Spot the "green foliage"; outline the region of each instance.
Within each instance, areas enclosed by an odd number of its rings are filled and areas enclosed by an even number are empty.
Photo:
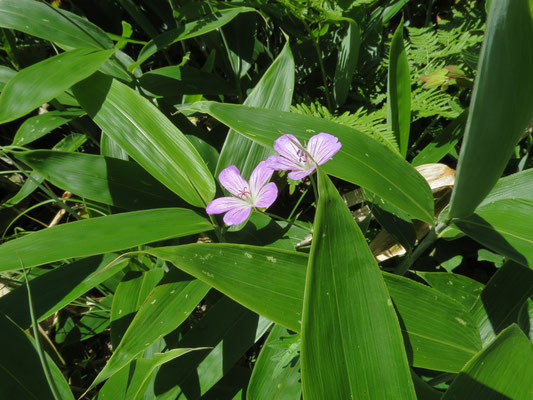
[[[0,0],[0,337],[0,399],[293,399],[484,398],[531,399],[532,333],[533,194],[532,61],[533,26],[530,0],[475,1],[335,0],[166,1]],[[298,140],[293,170],[312,168],[312,173],[300,180],[288,179],[285,171],[273,172],[268,190],[253,172],[258,164],[284,147],[280,135],[293,134]],[[206,213],[206,204],[231,192],[233,204],[257,204],[246,221],[228,227],[218,215]],[[252,185],[227,188],[229,181],[244,185],[225,169],[233,164]],[[316,142],[342,146],[329,161]],[[277,199],[267,210],[258,205],[276,185]],[[280,158],[265,164],[280,167]]]

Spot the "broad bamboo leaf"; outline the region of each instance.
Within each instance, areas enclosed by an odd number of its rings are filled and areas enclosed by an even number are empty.
[[[0,124],[19,118],[52,99],[76,83],[86,78],[98,70],[107,59],[113,54],[114,50],[76,49],[52,57],[24,69],[17,73],[4,87],[0,96]]]
[[[270,149],[281,133],[292,133],[301,140],[306,141],[313,135],[324,132],[337,136],[342,144],[341,150],[323,168],[327,173],[369,189],[384,199],[389,201],[403,211],[416,218],[432,223],[433,219],[433,196],[425,179],[396,153],[373,138],[349,127],[319,118],[291,113],[241,105],[224,104],[213,102],[200,102],[187,106],[188,109],[209,114],[246,137]]]
[[[480,332],[483,345],[486,346],[492,342],[500,332],[513,323],[518,321],[520,308],[525,301],[533,294],[533,271],[528,268],[512,262],[508,262],[495,273],[487,284],[473,306],[471,312]]]
[[[229,369],[242,358],[245,353],[259,340],[270,326],[271,322],[236,303],[224,296],[207,313],[198,324],[185,334],[181,340],[176,343],[176,347],[198,347],[209,348],[204,351],[195,352],[165,365],[157,373],[153,387],[147,391],[145,397],[155,399],[173,399],[185,397],[204,398],[219,381],[225,379]]]
[[[464,139],[457,169],[457,176],[451,202],[449,218],[464,218],[470,216],[496,183],[504,169],[518,140],[533,117],[533,80],[528,78],[533,68],[533,47],[529,45],[533,39],[533,23],[527,0],[501,0],[492,2],[488,17],[484,43],[481,52],[477,76],[474,87]]]
[[[32,297],[39,300],[33,302],[34,313],[37,321],[41,321],[58,311],[93,288],[106,280],[121,270],[128,264],[128,260],[121,259],[115,254],[106,254],[82,259],[59,267],[35,278],[29,282]],[[26,286],[24,284],[0,298],[0,311],[6,314],[9,318],[23,329],[28,329],[31,324]]]
[[[300,331],[301,315],[307,259],[306,254],[246,245],[218,244],[193,244],[180,246],[153,248],[149,250],[150,254],[168,260],[179,268],[205,282],[254,311],[296,332]],[[436,290],[406,278],[384,273],[384,278],[400,317],[408,355],[413,366],[451,372],[457,372],[481,347],[481,342],[477,328],[469,314],[460,304]],[[416,308],[412,303],[413,298],[417,299]]]
[[[519,198],[533,200],[533,168],[531,168],[499,179],[496,184],[484,200],[480,203],[479,208],[490,203],[506,199],[515,199]]]
[[[147,171],[162,183],[192,205],[203,207],[215,196],[215,185],[212,175],[196,150],[183,134],[156,107],[134,90],[119,82],[101,74],[96,74],[73,87],[75,96],[94,121],[123,149]]]
[[[208,285],[176,270],[172,270],[158,285],[151,293],[138,311],[125,333],[122,340],[105,366],[91,385],[91,388],[112,376],[128,364],[157,340],[176,329],[190,314],[210,289]]]
[[[17,71],[14,70],[8,67],[0,65],[0,91],[4,89],[5,84],[17,74]]]
[[[127,272],[116,289],[113,300],[110,319],[111,325],[111,343],[114,349],[118,346],[128,327],[132,321],[136,313],[142,305],[148,296],[160,281],[163,278],[164,272],[162,268],[151,268],[153,269],[143,272],[135,270]]]
[[[37,173],[31,173],[27,178],[20,190],[12,197],[2,203],[1,207],[11,207],[19,203],[35,191],[44,180],[42,176]],[[64,138],[51,149],[53,150],[71,152],[76,151],[87,139],[86,135],[73,133]]]
[[[200,93],[204,95],[233,94],[236,90],[223,79],[214,74],[188,66],[167,66],[143,74],[139,80],[140,85],[147,94],[154,97],[162,97],[169,99],[181,100],[181,96],[185,94],[196,94]]]
[[[294,61],[288,41],[282,51],[265,73],[246,99],[244,104],[249,106],[260,107],[276,110],[286,111],[290,108],[294,87]],[[249,177],[259,162],[265,159],[270,155],[275,154],[272,150],[264,147],[243,136],[239,135],[235,130],[230,129],[227,136],[217,164],[217,174],[225,168],[231,165],[236,165],[245,177]]]
[[[62,111],[52,111],[26,119],[17,131],[12,144],[16,146],[23,146],[38,139],[57,128],[79,117],[84,114],[83,110],[75,109]]]
[[[36,400],[55,400],[45,376],[34,342],[28,337],[24,331],[3,314],[0,312],[0,340],[3,345],[0,354],[0,398],[7,399]],[[67,400],[75,400],[68,384],[57,366],[45,353],[46,361],[49,367],[52,379],[61,398]]]
[[[20,153],[16,153],[16,157],[35,170],[43,177],[62,189],[92,200],[130,210],[134,210],[185,205],[177,196],[156,180],[142,168],[132,161],[126,161],[108,157],[79,153],[73,153],[43,150],[36,150]]]
[[[127,366],[123,368],[106,382],[96,397],[97,400],[104,400],[108,399],[115,400],[141,400],[149,382],[149,378],[156,369],[156,368],[196,349],[181,348],[179,349],[172,349],[167,352],[154,354],[153,358],[140,358],[133,361]]]
[[[411,87],[408,61],[403,42],[403,18],[392,38],[390,46],[389,68],[388,75],[387,108],[387,121],[395,136],[400,148],[400,152],[405,159],[408,147],[411,115]]]
[[[353,76],[356,70],[358,60],[359,50],[361,43],[361,35],[359,25],[353,20],[346,21],[348,26],[345,35],[342,39],[338,53],[333,85],[333,94],[337,106],[342,106],[346,101],[350,89]]]
[[[75,48],[112,49],[114,44],[100,28],[81,17],[72,13],[39,1],[29,0],[0,0],[0,27],[18,30],[34,36],[54,42],[64,47]]]
[[[482,351],[470,361],[454,380],[442,399],[445,400],[480,399],[487,400],[528,400],[532,398],[533,394],[531,383],[533,379],[533,344],[516,325],[512,325],[501,333],[491,345]]]
[[[358,226],[329,177],[319,170],[319,197],[314,226],[314,235],[308,264],[303,307],[301,363],[303,396],[307,399],[323,399],[327,398],[344,399],[365,397],[369,399],[416,399],[398,320],[379,268]]]
[[[256,11],[255,9],[247,7],[235,7],[232,8],[217,10],[212,14],[206,16],[200,19],[186,24],[182,26],[168,31],[156,37],[143,47],[140,52],[136,62],[130,65],[129,69],[131,72],[159,50],[166,48],[166,47],[179,41],[202,35],[221,27],[241,13],[246,12]]]
[[[31,267],[69,258],[83,257],[125,249],[142,244],[170,238],[190,235],[212,229],[212,225],[204,218],[187,209],[169,208],[133,212],[113,215],[68,223],[41,230],[7,242],[0,246],[0,271],[16,270],[25,267]]]
[[[278,400],[300,400],[301,394],[299,352],[300,346],[300,339],[299,335],[291,334],[289,330],[277,324],[271,331],[262,348],[258,358],[254,366],[251,378],[246,391],[246,398],[250,400],[261,400],[265,399]]]
[[[468,311],[472,307],[478,298],[484,287],[483,284],[465,276],[453,273],[445,272],[421,272],[417,271],[416,274],[421,277],[435,289],[445,294],[463,305]]]
[[[533,267],[533,199],[512,198],[495,201],[477,208],[476,213],[466,218],[454,221],[456,226],[472,238],[492,250],[526,266]]]

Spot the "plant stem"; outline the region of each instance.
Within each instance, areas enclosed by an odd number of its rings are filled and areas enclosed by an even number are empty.
[[[315,204],[318,204],[318,200],[319,198],[317,186],[314,179],[312,175],[309,175],[310,180],[313,188],[315,199]]]
[[[28,302],[33,331],[36,347],[37,352],[45,375],[47,381],[54,398],[57,400],[61,400],[61,396],[60,396],[50,371],[49,366],[46,360],[45,355],[41,347],[38,327],[38,323],[36,319],[34,314],[32,301],[30,287],[26,272],[26,268],[22,267],[26,285],[28,298]]]
[[[395,270],[394,273],[398,275],[404,275],[414,263],[437,239],[440,232],[445,228],[448,224],[442,223],[431,229],[430,231],[413,252],[406,257]]]
[[[319,37],[317,36],[315,37],[306,21],[302,19],[304,25],[313,42],[317,55],[318,61],[322,76],[324,87],[327,106],[329,111],[333,112],[330,93],[328,87],[326,74],[322,58],[321,53],[319,41]]]

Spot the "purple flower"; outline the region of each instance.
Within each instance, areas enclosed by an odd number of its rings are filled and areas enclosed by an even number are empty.
[[[274,143],[274,148],[281,156],[271,156],[266,160],[267,166],[275,170],[290,170],[288,177],[295,180],[300,180],[313,172],[318,165],[322,165],[333,157],[340,149],[342,145],[335,136],[323,132],[311,137],[305,150],[298,139],[294,136],[290,134],[286,134],[278,138]]]
[[[230,166],[221,171],[219,175],[219,181],[234,197],[224,197],[218,198],[212,201],[207,205],[206,210],[207,214],[215,214],[226,213],[223,219],[227,225],[237,225],[247,220],[253,207],[262,208],[267,208],[274,202],[277,197],[278,191],[277,186],[273,183],[267,183],[274,171],[267,166],[265,161],[261,161],[252,172],[249,183],[243,178],[235,165]]]

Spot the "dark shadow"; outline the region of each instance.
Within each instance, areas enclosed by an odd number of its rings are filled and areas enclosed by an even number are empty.
[[[464,372],[459,373],[446,393],[446,398],[451,400],[476,399],[507,400],[513,400],[513,399],[477,381]]]
[[[226,297],[213,306],[199,323],[190,330],[176,346],[180,348],[195,347],[206,347],[213,348],[218,347],[213,354],[222,351],[222,365],[215,361],[213,365],[208,366],[201,363],[212,353],[211,349],[194,351],[163,365],[157,373],[154,384],[154,394],[178,398],[180,393],[189,400],[198,399],[202,396],[202,383],[199,377],[199,371],[202,376],[209,376],[211,371],[220,371],[221,367],[224,375],[233,368],[235,364],[255,342],[258,319],[258,315]],[[210,370],[202,370],[202,368],[210,368]]]
[[[33,309],[37,320],[57,304],[71,292],[72,288],[76,286],[99,268],[104,259],[103,255],[97,256],[89,257],[60,267],[50,271],[34,279],[30,283],[30,288],[33,298],[38,298],[39,300],[33,302]],[[18,325],[23,329],[28,329],[31,324],[31,319],[28,311],[29,309],[27,291],[25,284],[21,286],[0,298],[0,311],[6,314]]]
[[[183,207],[187,204],[174,193],[159,182],[135,162],[108,157],[103,157],[105,172],[101,172],[106,177],[109,191],[114,205],[122,209],[133,210],[169,207]]]
[[[461,220],[453,221],[461,230],[472,238],[488,248],[493,250],[500,254],[504,255],[517,262],[523,265],[528,265],[527,259],[519,252],[498,232],[494,229],[492,225],[477,214],[474,214],[469,217]],[[484,236],[481,239],[479,233],[482,228]]]
[[[533,270],[511,261],[503,265],[490,280],[482,292],[480,297],[484,308],[493,329],[496,335],[513,323],[518,321],[521,308],[528,298],[533,295]]]
[[[111,76],[98,72],[96,72],[88,78],[80,82],[72,87],[72,90],[76,98],[80,103],[84,109],[92,119],[98,113],[106,99],[112,83],[113,79]]]
[[[251,220],[250,220],[243,229],[237,232],[228,232],[226,236],[227,242],[231,243],[250,244],[250,245],[265,246],[273,243],[283,238],[289,238],[285,236],[290,228],[289,224],[283,228],[271,219],[267,225],[261,225]]]
[[[409,337],[407,328],[406,327],[402,317],[398,309],[394,303],[394,300],[391,298],[399,323],[403,338],[404,346],[408,361],[409,365],[412,365],[413,361],[413,348]]]

